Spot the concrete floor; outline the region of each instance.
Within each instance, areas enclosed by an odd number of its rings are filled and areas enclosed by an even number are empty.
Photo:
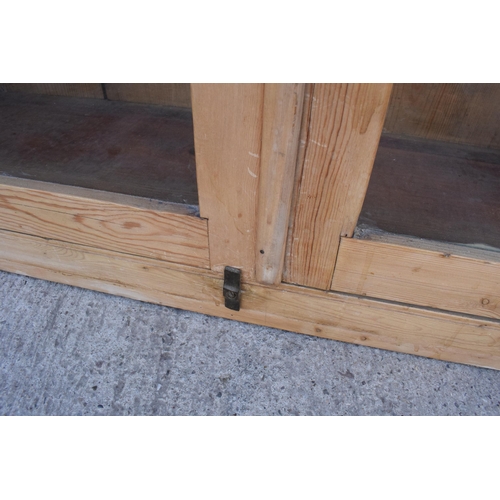
[[[500,415],[500,372],[363,347],[235,322],[0,272],[0,414],[5,415]]]

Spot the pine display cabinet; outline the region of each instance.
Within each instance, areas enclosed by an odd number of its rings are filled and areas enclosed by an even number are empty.
[[[310,335],[489,368],[500,369],[500,85],[457,84],[0,84],[0,269],[11,272],[159,304]]]

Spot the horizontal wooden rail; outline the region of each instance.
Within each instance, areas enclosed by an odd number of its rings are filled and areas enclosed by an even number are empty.
[[[423,244],[422,240],[393,236],[389,236],[375,241],[359,239],[342,238],[331,289],[338,291],[476,315],[500,319],[500,253],[489,251],[483,251],[470,247],[449,244],[431,243]]]
[[[84,195],[95,196],[96,191],[78,188],[72,188],[40,182],[5,178],[0,179],[0,228],[27,234],[111,250],[200,267],[209,267],[208,235],[207,221],[186,213],[189,209],[166,203],[142,201],[138,198],[108,193],[101,193],[92,199]]]
[[[247,283],[243,284],[241,309],[238,313],[224,307],[221,276],[216,272],[129,255],[4,231],[0,231],[0,269],[39,278],[217,316],[343,341],[446,360],[500,369],[500,322],[417,308],[290,285],[276,287]]]

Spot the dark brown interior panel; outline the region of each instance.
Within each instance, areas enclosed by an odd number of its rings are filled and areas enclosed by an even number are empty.
[[[19,92],[36,94],[60,96],[89,98],[100,99],[104,99],[104,93],[102,84],[98,83],[5,83],[0,85],[0,92]]]
[[[0,92],[0,175],[24,178],[132,195],[171,202],[198,205],[198,198],[196,180],[192,115],[189,109],[184,109],[107,100],[28,94],[13,92]]]
[[[359,223],[393,233],[446,242],[485,245],[500,249],[500,84],[394,84],[381,139]]]
[[[388,232],[409,235],[433,240],[472,244],[481,244],[500,248],[500,151],[419,139],[397,137],[384,134],[381,139],[366,197],[358,224],[366,224]]]
[[[106,93],[106,97],[111,100],[118,100],[132,102],[144,103],[178,107],[191,108],[191,92],[189,83],[168,83],[154,84],[146,83],[142,84],[114,83],[105,83],[104,88]]]

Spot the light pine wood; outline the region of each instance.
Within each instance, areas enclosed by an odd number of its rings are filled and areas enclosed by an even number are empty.
[[[349,296],[288,285],[277,287],[243,283],[242,308],[238,313],[225,308],[222,293],[222,279],[218,273],[154,260],[3,231],[0,231],[0,268],[7,271],[114,294],[145,301],[302,333],[444,360],[500,369],[500,322],[485,320]]]
[[[408,241],[408,238],[393,236],[374,241],[351,238],[342,238],[331,288],[337,291],[476,315],[500,319],[500,252],[484,251],[469,247],[449,244],[429,243],[423,248],[419,248],[419,240]]]
[[[258,282],[269,284],[277,284],[281,282],[295,173],[303,107],[305,84],[265,84],[264,108],[257,220],[256,249],[256,278]]]
[[[71,194],[64,194],[64,187],[38,182],[0,178],[0,228],[27,234],[101,248],[200,267],[209,267],[207,221],[190,215],[168,211],[172,205],[167,204],[143,202],[144,208],[131,197],[109,194],[96,199],[79,196],[79,190],[74,188],[70,190]],[[119,203],[113,199],[121,200],[126,203]]]
[[[100,206],[100,202],[125,205],[142,209],[172,213],[183,215],[192,215],[197,216],[199,211],[197,206],[159,200],[124,194],[85,188],[35,180],[0,175],[0,185],[31,189],[59,195],[65,195],[79,198],[83,198],[97,202],[95,206]]]
[[[104,95],[103,94],[102,85],[99,83],[12,83],[8,84],[0,84],[0,88],[2,87],[7,91],[21,92],[25,93],[42,94],[61,96],[103,99]]]
[[[107,83],[105,85],[106,95],[109,100],[114,100],[153,104],[189,108],[191,108],[191,102],[190,83]]]
[[[500,149],[500,84],[492,84],[463,83],[459,84],[395,84],[391,98],[384,127],[384,131],[395,134],[420,137],[438,141],[446,141]]]
[[[242,269],[242,280],[255,280],[255,269],[256,219],[262,131],[262,118],[264,95],[264,84],[192,84],[193,113],[198,191],[201,216],[208,219],[211,269],[221,273],[226,265]]]
[[[309,127],[311,116],[314,88],[315,84],[311,83],[305,85],[301,127],[294,179],[291,207],[288,224],[287,237],[284,263],[282,279],[286,279],[286,266],[291,260],[291,255],[294,219],[295,217],[294,209],[300,196],[300,190],[301,186],[300,181],[302,179],[305,156],[307,151],[307,147],[309,134]]]
[[[306,148],[302,173],[299,183],[300,189],[294,203],[290,243],[285,264],[284,281],[327,290],[330,286],[341,236],[352,236],[363,202],[378,144],[391,89],[391,84],[316,84],[313,90]]]

